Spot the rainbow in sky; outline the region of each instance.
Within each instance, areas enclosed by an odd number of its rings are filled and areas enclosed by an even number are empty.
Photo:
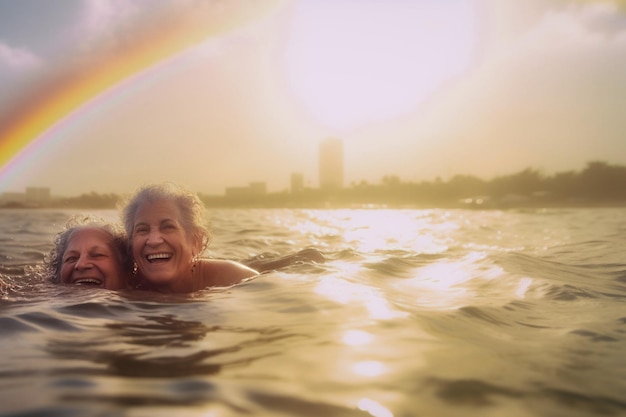
[[[125,81],[195,45],[222,34],[251,21],[276,8],[283,1],[277,0],[240,2],[201,5],[203,10],[186,9],[184,13],[175,16],[151,11],[140,23],[136,39],[125,49],[103,54],[97,59],[77,67],[67,68],[50,76],[39,85],[9,112],[0,117],[0,180],[6,177],[17,167],[23,165],[32,153],[41,148],[59,130],[81,115],[81,109],[98,104],[103,98],[118,94],[129,85]]]

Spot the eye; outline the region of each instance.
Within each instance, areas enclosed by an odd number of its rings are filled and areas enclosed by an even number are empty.
[[[69,256],[65,258],[63,262],[66,263],[72,263],[76,262],[78,258],[75,256]]]
[[[146,234],[148,231],[148,227],[144,225],[139,225],[135,227],[134,232],[136,234]]]
[[[172,230],[176,230],[177,228],[177,226],[175,224],[171,223],[165,223],[162,227],[163,230],[167,230],[171,231]]]

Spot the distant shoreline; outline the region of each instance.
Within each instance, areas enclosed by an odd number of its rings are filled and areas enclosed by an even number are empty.
[[[508,210],[531,209],[535,210],[544,209],[581,209],[604,208],[619,208],[626,207],[626,201],[606,201],[590,202],[529,202],[514,204],[510,203],[466,204],[453,203],[445,204],[397,204],[375,203],[353,203],[341,204],[328,202],[304,205],[300,204],[293,204],[277,205],[260,203],[256,204],[247,203],[235,204],[205,204],[206,209],[301,209],[305,210],[310,209],[315,210],[356,209],[354,210],[377,209],[381,210],[388,209],[394,210],[409,209],[423,210],[434,209],[455,209],[478,210]],[[13,204],[0,206],[0,210],[116,210],[117,206],[56,205],[39,206]]]
[[[446,181],[441,180],[418,182],[404,182],[397,176],[384,176],[380,184],[370,184],[364,181],[346,187],[324,188],[299,188],[291,191],[267,192],[264,186],[245,187],[224,195],[210,195],[197,193],[207,208],[362,208],[375,207],[398,208],[497,209],[520,208],[577,208],[626,207],[626,166],[614,165],[596,161],[588,163],[586,168],[579,172],[572,171],[558,173],[552,176],[544,176],[540,171],[529,168],[514,174],[486,180],[466,175],[457,175]],[[114,209],[123,200],[121,196],[113,193],[103,194],[92,192],[69,198],[51,197],[50,189],[44,189],[45,193],[37,193],[38,189],[33,187],[33,198],[26,198],[30,195],[26,193],[20,201],[14,193],[0,201],[0,208]]]

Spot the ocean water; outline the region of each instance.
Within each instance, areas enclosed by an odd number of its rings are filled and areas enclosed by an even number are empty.
[[[401,210],[373,208],[326,210],[267,209],[207,211],[214,235],[207,256],[243,260],[260,255],[270,258],[312,246],[326,254],[326,263],[300,262],[263,274],[246,284],[185,295],[170,295],[133,291],[111,291],[42,283],[39,268],[54,236],[74,210],[0,210],[0,276],[5,283],[0,298],[0,416],[376,416],[626,416],[626,209],[474,210]],[[91,212],[116,221],[115,211]]]

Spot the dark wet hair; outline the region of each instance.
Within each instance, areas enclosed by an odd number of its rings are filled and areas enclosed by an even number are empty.
[[[114,250],[124,270],[130,271],[131,266],[130,257],[128,254],[128,245],[126,235],[122,228],[99,217],[91,215],[74,215],[66,222],[64,230],[56,234],[53,241],[54,245],[45,260],[45,268],[48,278],[54,283],[61,283],[61,268],[63,263],[62,259],[73,233],[84,228],[93,227],[98,228],[111,235]]]
[[[120,210],[123,224],[129,239],[132,239],[136,215],[139,208],[146,203],[153,203],[161,201],[172,201],[178,208],[181,214],[181,223],[186,232],[192,237],[197,239],[201,244],[199,255],[209,246],[211,236],[207,226],[205,214],[206,210],[204,205],[196,193],[194,193],[182,186],[174,183],[166,182],[166,183],[147,185],[142,187],[124,201]]]

